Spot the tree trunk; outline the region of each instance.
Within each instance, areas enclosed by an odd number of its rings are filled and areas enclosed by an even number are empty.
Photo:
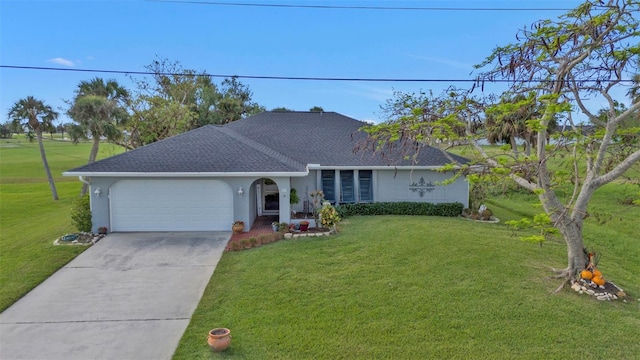
[[[519,155],[518,151],[517,144],[515,136],[510,136],[510,142],[513,153],[515,158],[517,159]]]
[[[588,260],[584,253],[584,246],[581,229],[573,222],[566,218],[566,220],[561,220],[558,226],[567,244],[568,265],[565,271],[567,272],[564,275],[568,278],[575,278],[586,266]]]
[[[58,200],[58,196],[54,181],[47,161],[44,146],[43,144],[42,131],[40,128],[36,128],[36,135],[38,140],[41,157],[44,166],[48,181],[52,194],[54,200]]]
[[[531,150],[532,148],[531,141],[525,139],[524,145],[525,147],[525,155],[528,157],[532,156],[531,155]]]
[[[100,140],[100,136],[96,134],[93,134],[93,143],[88,162],[88,164],[95,162],[99,148]],[[88,189],[88,185],[85,183],[83,183],[80,196],[81,196],[85,195]]]
[[[577,274],[585,268],[587,259],[584,253],[584,246],[582,234],[582,225],[581,221],[577,221],[572,218],[569,212],[557,197],[551,189],[540,195],[540,199],[546,212],[550,217],[554,225],[561,233],[567,245],[568,264],[566,268],[559,272],[559,276],[563,277],[568,280],[577,276]]]

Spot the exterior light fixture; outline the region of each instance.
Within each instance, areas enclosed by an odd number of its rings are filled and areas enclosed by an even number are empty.
[[[94,192],[94,194],[97,196],[95,197],[100,197],[101,192],[101,188],[99,187],[97,187]]]
[[[244,193],[244,191],[242,187],[239,187],[238,192],[237,192],[239,197],[242,198]]]

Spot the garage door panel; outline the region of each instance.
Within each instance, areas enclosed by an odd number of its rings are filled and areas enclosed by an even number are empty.
[[[123,180],[114,184],[110,190],[111,216],[112,227],[113,231],[228,231],[232,220],[232,191],[226,183],[218,180]]]

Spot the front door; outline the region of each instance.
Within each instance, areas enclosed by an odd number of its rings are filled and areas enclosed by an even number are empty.
[[[261,193],[262,197],[262,213],[266,215],[279,215],[279,192],[277,184],[271,180],[263,178],[261,183],[262,189]]]

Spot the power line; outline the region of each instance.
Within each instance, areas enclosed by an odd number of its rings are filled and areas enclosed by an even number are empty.
[[[284,4],[241,3],[232,2],[199,1],[181,0],[146,0],[153,2],[179,3],[186,4],[208,5],[221,6],[252,7],[294,8],[321,9],[337,9],[360,10],[386,10],[409,11],[569,11],[574,9],[564,8],[494,8],[448,7],[414,7],[358,6],[326,5],[306,5]]]
[[[415,78],[359,78],[337,77],[305,77],[283,76],[247,75],[192,73],[185,72],[181,73],[163,72],[139,71],[114,70],[94,69],[66,68],[44,67],[9,65],[0,65],[0,68],[28,70],[55,71],[98,73],[105,73],[129,75],[152,75],[175,76],[190,76],[220,78],[258,79],[265,80],[284,80],[307,81],[333,81],[356,82],[438,82],[461,83],[475,83],[479,82],[494,83],[512,83],[516,81],[509,79],[443,79],[425,78],[421,79]],[[533,79],[529,82],[552,82],[555,80],[539,80]],[[576,80],[584,82],[596,82],[600,80]],[[633,79],[622,79],[621,82],[633,82]]]

